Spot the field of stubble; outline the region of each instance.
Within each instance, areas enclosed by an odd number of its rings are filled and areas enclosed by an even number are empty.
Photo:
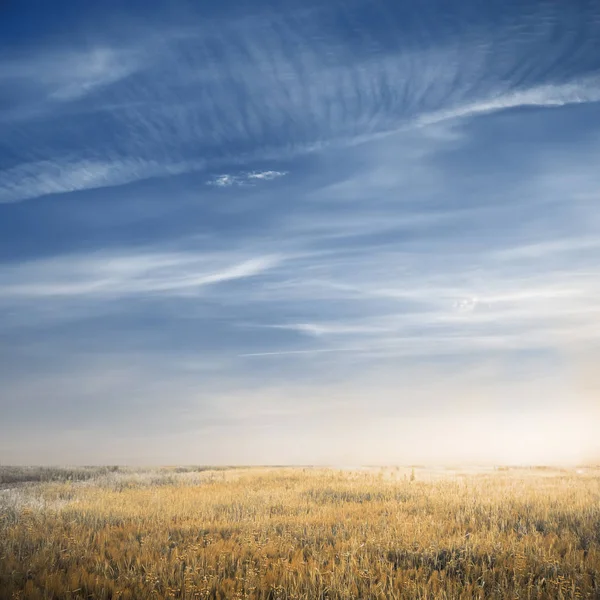
[[[24,469],[0,467],[0,598],[97,598],[327,599],[600,598],[600,470],[500,469],[460,471],[393,468],[354,470],[302,468],[216,470],[188,468],[132,470],[122,468]]]

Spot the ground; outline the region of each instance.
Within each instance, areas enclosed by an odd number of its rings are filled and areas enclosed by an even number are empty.
[[[420,467],[366,468],[193,468],[128,469],[119,467],[55,469],[0,467],[0,598],[262,598],[267,599],[558,598],[600,598],[600,469],[506,468],[437,469]]]

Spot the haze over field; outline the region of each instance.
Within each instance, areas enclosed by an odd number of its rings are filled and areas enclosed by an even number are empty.
[[[390,0],[218,2],[83,3],[66,0],[56,3],[4,2],[0,12],[0,463],[169,464],[579,463],[600,460],[600,103],[600,4],[594,0],[394,1]]]

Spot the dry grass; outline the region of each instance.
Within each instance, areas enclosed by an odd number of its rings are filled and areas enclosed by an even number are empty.
[[[0,490],[0,598],[265,598],[274,599],[429,598],[600,598],[600,473],[596,471],[512,470],[466,473],[416,470],[413,482],[410,470],[245,469],[222,471],[173,469],[138,473],[116,469],[103,471],[79,481],[46,481]]]

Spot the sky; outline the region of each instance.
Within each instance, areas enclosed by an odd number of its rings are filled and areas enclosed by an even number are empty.
[[[9,0],[0,3],[0,464],[311,464],[580,463],[600,460],[600,137],[600,3],[594,0],[326,0],[90,2]]]

